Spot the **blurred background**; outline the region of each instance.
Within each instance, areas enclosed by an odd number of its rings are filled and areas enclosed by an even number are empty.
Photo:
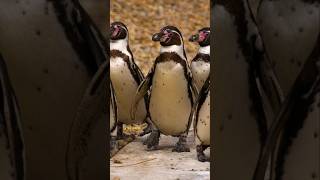
[[[110,0],[110,22],[116,21],[120,21],[126,24],[129,30],[130,47],[134,56],[135,61],[145,75],[148,72],[159,52],[160,47],[159,43],[156,43],[151,40],[152,35],[160,30],[163,26],[170,25],[176,26],[181,32],[183,36],[185,44],[185,48],[189,62],[190,62],[197,52],[198,45],[188,41],[189,37],[199,29],[210,26],[210,0],[196,0],[192,1],[188,0]]]

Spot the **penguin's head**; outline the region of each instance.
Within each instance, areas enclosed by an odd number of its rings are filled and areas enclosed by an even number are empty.
[[[159,31],[161,32],[156,33],[152,36],[152,40],[155,41],[160,41],[161,46],[168,46],[175,45],[179,46],[184,43],[183,42],[183,41],[181,33],[178,28],[177,28],[173,26],[165,26]]]
[[[201,47],[210,45],[210,29],[209,27],[205,27],[205,28],[200,29],[197,34],[193,35],[189,38],[189,41],[194,42],[198,42]]]
[[[126,26],[126,25],[121,22],[113,22],[110,27],[110,39],[113,40],[119,40],[126,39],[128,35],[128,30]]]

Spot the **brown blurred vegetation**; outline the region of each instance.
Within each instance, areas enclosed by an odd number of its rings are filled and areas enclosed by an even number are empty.
[[[147,73],[152,64],[159,52],[159,44],[152,41],[151,39],[152,35],[160,30],[160,28],[166,25],[173,25],[179,28],[184,37],[185,47],[189,62],[194,57],[197,51],[198,47],[196,44],[188,42],[189,37],[202,27],[210,27],[210,0],[196,0],[192,1],[188,0],[111,0],[110,3],[111,11],[110,18],[110,22],[116,21],[120,21],[126,24],[129,30],[130,46],[136,62],[145,74]]]

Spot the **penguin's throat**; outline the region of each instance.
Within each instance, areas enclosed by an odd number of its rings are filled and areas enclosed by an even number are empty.
[[[131,57],[131,53],[128,50],[129,46],[127,38],[125,39],[118,40],[112,41],[111,39],[110,44],[110,50],[117,50],[127,55],[128,57],[129,55],[129,59],[133,58]]]
[[[184,55],[184,50],[183,45],[172,45],[170,46],[161,46],[160,51],[160,53],[166,53],[164,52],[171,53],[175,53],[179,55],[182,59],[186,60],[186,57]]]
[[[110,43],[110,49],[113,50],[117,50],[122,51],[126,50],[128,45],[128,41],[126,37],[125,39],[117,40],[111,40]]]
[[[201,47],[199,48],[198,53],[210,55],[210,45],[206,45],[208,46]]]

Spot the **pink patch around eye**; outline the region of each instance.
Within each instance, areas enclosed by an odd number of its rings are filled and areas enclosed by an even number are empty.
[[[200,42],[204,41],[207,35],[206,33],[202,32],[200,32],[199,35],[199,42]]]
[[[119,27],[116,26],[114,32],[112,34],[113,37],[117,35],[119,31]]]

